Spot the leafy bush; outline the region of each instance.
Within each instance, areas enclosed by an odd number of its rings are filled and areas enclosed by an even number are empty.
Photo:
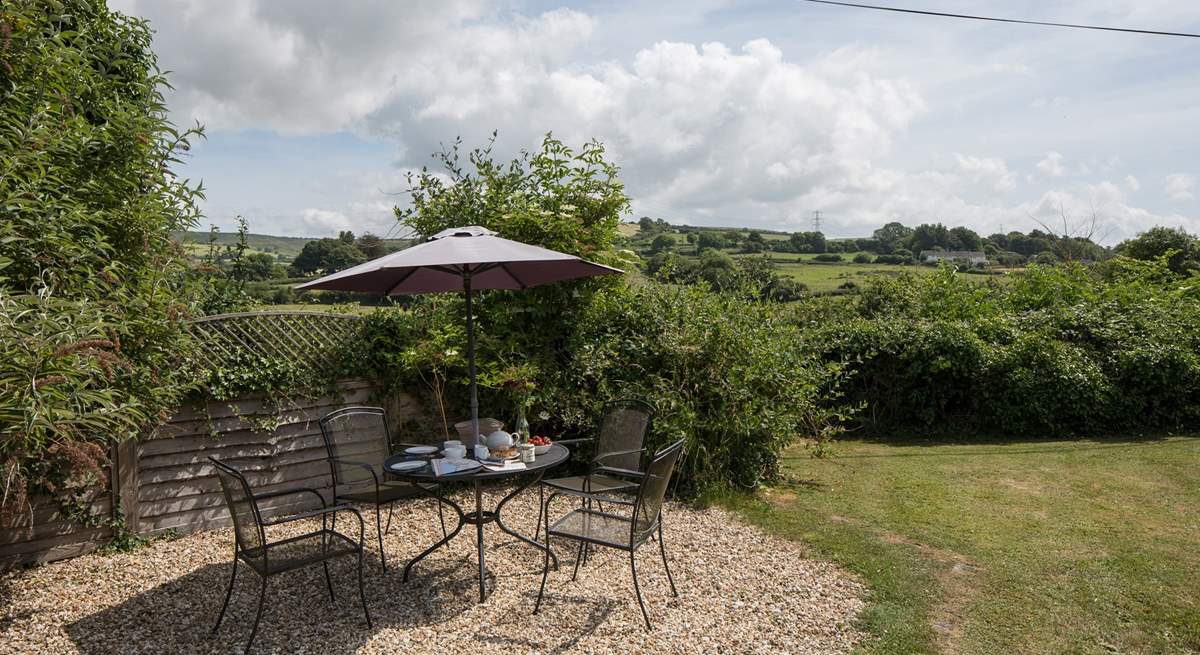
[[[191,385],[176,374],[187,347],[181,324],[187,315],[184,264],[168,230],[189,228],[196,222],[198,189],[175,177],[169,170],[196,130],[179,131],[169,125],[161,91],[165,83],[150,48],[151,33],[146,24],[110,11],[99,1],[71,0],[52,3],[17,0],[0,5],[0,254],[0,522],[28,512],[28,499],[37,492],[55,496],[75,519],[98,521],[82,512],[107,460],[108,447],[163,418]]]
[[[797,330],[780,316],[778,306],[748,301],[695,288],[651,284],[598,294],[579,316],[578,329],[567,346],[569,364],[561,369],[546,404],[561,414],[569,425],[588,426],[603,399],[630,396],[647,399],[658,411],[651,445],[660,446],[680,437],[688,439],[688,455],[680,471],[689,489],[726,484],[752,487],[775,473],[779,451],[799,435],[822,436],[835,409],[821,408],[822,392],[832,388],[838,368],[820,364],[814,357],[788,345],[797,340]]]
[[[870,254],[864,252],[860,252],[854,256],[853,261],[854,263],[863,264],[871,263],[873,258]]]
[[[841,262],[845,260],[841,255],[825,253],[816,255],[812,258],[815,262],[831,263]]]
[[[872,280],[846,312],[804,335],[804,345],[826,361],[847,365],[846,395],[867,408],[860,418],[865,427],[882,436],[899,432],[972,432],[1041,436],[1137,429],[1171,429],[1194,424],[1200,404],[1200,298],[1194,279],[1172,274],[1165,257],[1150,263],[1118,258],[1101,269],[1081,266],[1033,267],[1004,284],[969,282],[946,267],[926,276],[906,275]]]

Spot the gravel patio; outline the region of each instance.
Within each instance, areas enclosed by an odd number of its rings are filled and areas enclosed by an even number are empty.
[[[332,565],[338,604],[331,606],[319,566],[271,578],[263,621],[252,652],[366,653],[844,653],[863,637],[852,625],[863,606],[864,586],[832,564],[806,559],[797,544],[768,536],[720,509],[697,510],[671,503],[665,513],[666,542],[681,597],[672,599],[656,547],[639,549],[638,566],[655,631],[644,632],[624,553],[598,548],[573,584],[569,578],[575,550],[565,542],[554,544],[563,568],[551,572],[542,613],[532,616],[543,560],[535,550],[489,527],[489,599],[478,605],[472,539],[462,536],[418,565],[410,582],[401,584],[400,565],[382,574],[369,526],[366,589],[375,629],[368,630],[359,607],[352,558]],[[257,593],[257,577],[242,570],[225,623],[215,638],[209,635],[228,578],[233,536],[225,528],[156,543],[132,553],[108,556],[95,554],[0,576],[0,653],[238,653],[247,637]],[[390,535],[385,538],[389,559],[400,564],[440,537],[428,502],[399,507]],[[536,518],[536,493],[524,493],[506,508],[506,523],[530,535]],[[268,537],[311,528],[291,526]],[[564,500],[555,515],[568,507]]]

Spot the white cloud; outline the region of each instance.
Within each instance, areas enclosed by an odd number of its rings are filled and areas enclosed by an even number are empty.
[[[1172,200],[1181,201],[1194,199],[1193,191],[1196,184],[1196,179],[1194,176],[1185,174],[1172,174],[1166,176],[1164,180],[1164,191]]]
[[[1063,155],[1055,151],[1051,151],[1046,153],[1045,157],[1035,165],[1035,168],[1044,175],[1051,177],[1062,177],[1065,173],[1065,169],[1063,165]]]
[[[474,0],[411,4],[372,0],[341,4],[315,0],[112,0],[112,5],[149,17],[158,34],[154,45],[177,90],[168,99],[181,124],[198,118],[209,126],[211,142],[235,130],[267,130],[290,136],[350,131],[367,141],[395,144],[397,170],[354,170],[340,161],[335,175],[310,165],[304,180],[278,179],[316,189],[290,212],[266,206],[283,232],[328,235],[342,229],[386,231],[400,169],[428,163],[427,154],[461,134],[468,146],[480,145],[493,128],[501,131],[496,153],[502,157],[533,144],[548,129],[573,145],[595,136],[606,143],[635,202],[635,211],[687,222],[800,228],[816,208],[825,211],[831,234],[865,234],[887,220],[964,224],[987,233],[1002,224],[1011,229],[1030,229],[1028,214],[1055,200],[1089,206],[1099,196],[1119,223],[1170,218],[1130,206],[1112,192],[1141,187],[1108,148],[1095,148],[1097,124],[1075,114],[1096,109],[1094,91],[1052,77],[1080,57],[1089,69],[1100,64],[1055,42],[1016,41],[1006,50],[968,57],[930,29],[930,53],[917,56],[878,34],[860,41],[882,45],[862,48],[855,33],[813,35],[819,45],[796,42],[755,38],[754,27],[725,31],[710,22],[690,32],[674,13],[698,11],[681,3],[658,19],[672,30],[634,26],[642,7],[625,10],[626,24],[604,24],[611,14],[559,9],[529,16]],[[1168,113],[1148,119],[1111,106],[1124,125],[1150,125],[1154,134],[1168,132],[1179,106],[1132,94],[1141,106],[1164,106]],[[1175,174],[1163,182],[1174,200],[1192,198],[1195,178]],[[1052,150],[1032,167],[1009,168],[1008,162],[1023,161],[1052,144],[1072,152],[1070,175],[1063,154]],[[612,35],[626,31],[652,35],[622,40]]]
[[[983,182],[989,184],[993,190],[1000,192],[1010,191],[1016,188],[1016,174],[1009,170],[1006,163],[1002,159],[991,157],[973,157],[955,153],[955,157],[961,170],[977,182]]]
[[[360,229],[349,217],[342,213],[337,211],[314,208],[306,208],[300,214],[297,227],[301,228],[296,233],[307,235],[319,235],[334,234],[340,231]]]

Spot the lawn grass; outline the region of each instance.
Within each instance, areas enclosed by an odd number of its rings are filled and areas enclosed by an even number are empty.
[[[872,275],[896,275],[904,271],[922,273],[930,270],[921,267],[879,264],[831,263],[787,263],[778,265],[778,271],[781,276],[792,278],[806,285],[809,290],[815,292],[831,291],[837,289],[848,282],[852,282],[856,285],[863,285]]]
[[[861,576],[872,589],[871,603],[862,623],[875,637],[863,650],[874,653],[1177,653],[1200,652],[1200,438],[1175,437],[1151,440],[1094,440],[1005,443],[907,443],[891,445],[858,441],[843,442],[833,459],[813,460],[801,451],[789,452],[783,463],[785,482],[754,497],[735,496],[722,501],[768,529],[807,544],[814,555],[834,560]]]

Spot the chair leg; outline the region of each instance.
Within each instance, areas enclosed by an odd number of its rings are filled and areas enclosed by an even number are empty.
[[[382,525],[379,505],[376,505],[376,512],[377,533],[379,545],[381,561],[383,570],[386,574],[387,570],[386,555],[384,549]]]
[[[331,602],[336,602],[334,591],[332,584],[329,570],[327,561],[323,561],[322,563],[329,593],[330,594]]]
[[[363,552],[360,546],[358,554],[358,564],[357,569],[360,598],[369,629],[373,628],[365,595],[363,579]]]
[[[550,537],[548,529],[548,509],[544,508],[539,509],[539,513],[545,509],[547,513],[546,548],[544,555],[544,561],[543,574],[536,603],[533,613],[537,614],[540,608],[549,571],[550,553]]]
[[[265,601],[265,593],[267,585],[267,576],[261,576],[260,598],[251,632],[245,648],[243,652],[248,653],[255,638],[264,607]]]
[[[664,541],[662,531],[661,517],[658,528],[658,544],[660,547],[660,552],[666,573],[669,581],[673,596],[678,597],[678,593],[670,571],[665,549]]]
[[[585,542],[580,541],[576,559],[572,575],[572,581],[576,580],[578,570],[581,562],[585,555]]]
[[[544,505],[545,501],[544,496],[544,486],[540,484],[538,485],[539,495],[539,501],[538,505],[539,509],[539,513],[537,519],[537,523],[535,527],[535,532],[533,536],[534,540],[538,539],[540,535],[542,523]]]
[[[394,505],[395,501],[393,501],[388,504],[389,509],[388,518],[384,532],[385,535],[390,533],[390,526],[392,521],[393,515]]]
[[[226,595],[215,625],[212,630],[212,634],[217,634],[230,600],[236,579],[238,565],[238,561],[235,554],[235,559],[232,564],[232,571]]]
[[[636,571],[635,556],[635,551],[630,549],[630,562],[635,591],[639,605],[645,621],[647,630],[652,630],[651,623],[641,593]]]

